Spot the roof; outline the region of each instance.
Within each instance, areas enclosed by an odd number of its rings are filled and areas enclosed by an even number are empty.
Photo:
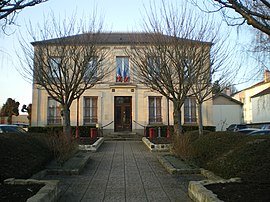
[[[256,94],[251,97],[252,98],[263,96],[269,94],[270,94],[270,87],[268,88],[267,88],[264,90]]]
[[[221,97],[225,97],[224,98],[229,100],[237,104],[242,105],[243,105],[243,103],[227,95],[223,93],[219,93],[217,94],[212,98],[215,99],[221,96]]]
[[[237,92],[232,94],[232,96],[233,96],[239,93],[253,88],[256,87],[263,85],[267,83],[270,83],[270,81],[266,82],[265,81],[261,81],[247,88],[241,90]]]
[[[111,44],[109,45],[116,44],[118,45],[121,44],[125,45],[130,44],[151,44],[153,41],[153,37],[157,36],[166,41],[171,40],[175,40],[175,37],[170,36],[157,33],[137,32],[126,32],[121,33],[116,32],[110,33],[104,33],[100,32],[102,33],[87,33],[70,36],[65,37],[46,40],[41,41],[37,41],[30,43],[33,45],[55,44],[64,43],[66,44],[75,42],[81,44],[85,44],[87,40],[90,43],[93,39],[96,45],[97,44]],[[182,40],[183,42],[204,43],[209,45],[213,45],[209,42],[205,42],[179,38],[179,40]]]

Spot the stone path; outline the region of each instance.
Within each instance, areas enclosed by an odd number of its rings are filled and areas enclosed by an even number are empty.
[[[163,201],[161,202],[172,201],[189,202],[190,200],[187,194],[187,185],[191,178],[196,178],[196,176],[173,176],[167,173],[157,160],[154,154],[149,152],[143,144],[142,142],[130,141],[113,141],[109,142],[104,142],[99,151],[91,155],[91,159],[81,175],[77,176],[47,176],[46,179],[60,179],[60,187],[62,195],[59,201],[64,202],[72,202],[81,201],[85,202],[92,201],[118,201],[138,202],[151,201]]]

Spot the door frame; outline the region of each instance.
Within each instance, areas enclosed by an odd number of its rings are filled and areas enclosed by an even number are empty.
[[[131,132],[132,130],[132,96],[114,96],[114,131],[117,132]],[[123,117],[124,111],[122,110],[126,107],[129,107],[130,115],[130,121],[129,126],[128,128],[124,127],[124,125],[122,121],[121,123],[123,124],[121,124],[123,128],[121,129],[118,125],[117,120],[116,122],[117,116],[117,112],[116,108],[120,106],[121,108],[121,120]],[[117,104],[116,101],[117,98],[129,98],[129,103],[127,103]],[[126,124],[125,126],[127,126]]]

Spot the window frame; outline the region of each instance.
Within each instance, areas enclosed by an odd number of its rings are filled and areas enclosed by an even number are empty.
[[[148,99],[148,120],[149,124],[158,124],[162,123],[162,96],[149,96]],[[151,100],[153,100],[154,105],[152,108],[151,103],[152,103]]]
[[[47,125],[61,125],[62,123],[61,108],[61,104],[52,98],[52,97],[48,97],[47,108]],[[50,115],[53,110],[52,116]]]
[[[194,97],[188,97],[185,99],[184,106],[184,123],[187,124],[197,124],[197,109],[196,98]]]
[[[85,125],[89,125],[98,123],[98,96],[84,96],[83,101],[83,124]],[[86,101],[87,103],[89,99],[89,106],[86,106]],[[93,107],[93,102],[95,102],[94,105]],[[87,111],[88,110],[90,111]]]
[[[116,79],[115,81],[119,83],[129,83],[130,81],[130,64],[129,57],[127,56],[116,56]],[[119,62],[120,60],[120,64]]]

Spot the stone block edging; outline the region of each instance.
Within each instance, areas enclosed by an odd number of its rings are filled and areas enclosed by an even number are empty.
[[[55,202],[58,200],[60,193],[59,185],[59,181],[57,180],[43,180],[25,179],[27,180],[21,179],[10,178],[5,180],[4,181],[5,184],[16,185],[36,184],[44,184],[44,186],[33,196],[28,199],[27,202]]]
[[[189,183],[188,190],[188,194],[191,199],[195,202],[203,202],[201,201],[208,202],[222,202],[222,200],[218,199],[216,194],[215,194],[210,190],[209,190],[204,186],[207,185],[219,183],[240,182],[241,182],[241,178],[232,178],[228,180],[225,180],[219,176],[216,175],[212,172],[208,170],[202,168],[198,169],[178,169],[173,166],[170,162],[161,155],[159,156],[157,156],[157,157],[159,161],[170,174],[202,174],[205,178],[206,176],[207,180],[199,181],[190,181]]]
[[[90,145],[79,145],[79,150],[86,151],[96,152],[100,146],[101,146],[104,141],[104,137],[99,137],[98,139],[94,144]]]
[[[190,181],[189,183],[188,190],[188,194],[191,199],[195,202],[202,202],[200,201],[209,202],[222,202],[222,200],[218,199],[216,194],[215,194],[210,190],[209,190],[204,186],[207,185],[219,183],[239,182],[241,181],[240,178],[232,178],[228,180],[212,180],[194,181]]]
[[[166,152],[170,151],[170,149],[171,145],[169,144],[155,144],[150,141],[149,140],[148,138],[144,137],[143,136],[142,140],[144,144],[148,147],[151,152]]]
[[[171,174],[201,174],[201,169],[195,169],[197,168],[193,169],[193,168],[188,169],[184,168],[186,169],[180,169],[176,168],[162,156],[160,155],[161,156],[157,156],[158,160],[163,166],[167,171],[168,172]]]

